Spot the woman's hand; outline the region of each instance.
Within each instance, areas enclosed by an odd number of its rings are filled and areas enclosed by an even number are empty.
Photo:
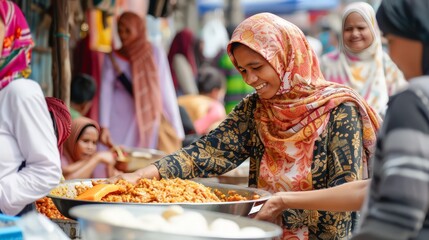
[[[138,180],[142,178],[156,179],[160,179],[161,178],[158,170],[156,166],[154,165],[150,165],[146,167],[138,170],[132,173],[126,173],[115,176],[111,178],[107,179],[107,182],[112,183],[116,183],[117,181],[122,179],[127,181],[133,184],[137,183]]]
[[[114,146],[111,139],[110,132],[107,128],[101,128],[99,140],[101,143],[109,148],[112,148]]]
[[[108,179],[107,180],[108,183],[115,183],[120,180],[124,180],[129,182],[133,184],[136,184],[138,180],[142,178],[141,174],[136,173],[138,172],[135,172],[131,173],[123,173],[116,176],[112,177]]]
[[[113,153],[109,151],[104,151],[96,153],[96,158],[100,161],[98,162],[104,163],[108,165],[112,165],[112,166],[116,164],[116,159]]]
[[[261,209],[256,215],[254,219],[266,221],[271,222],[277,224],[281,224],[281,217],[282,213],[286,208],[284,198],[278,194],[274,194],[268,201],[264,203],[263,207]]]
[[[293,209],[299,209],[316,210],[340,212],[351,211],[357,211],[361,208],[370,185],[370,180],[360,180],[345,183],[337,186],[319,190],[290,192],[279,192],[274,194],[262,207],[255,217],[255,219],[263,220],[273,222],[281,215],[283,211],[290,208]]]

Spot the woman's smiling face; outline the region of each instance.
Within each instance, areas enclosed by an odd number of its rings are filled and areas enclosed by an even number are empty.
[[[351,12],[346,18],[343,28],[343,41],[346,46],[354,53],[358,53],[369,47],[373,43],[374,37],[368,24],[365,20],[360,14],[356,12]]]
[[[232,52],[237,65],[237,67],[246,83],[255,89],[259,96],[263,99],[268,99],[272,98],[276,94],[280,87],[281,82],[279,77],[277,73],[268,61],[264,58],[258,53],[243,44],[239,44],[233,48]]]

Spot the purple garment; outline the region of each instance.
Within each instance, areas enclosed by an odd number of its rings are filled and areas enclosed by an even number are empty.
[[[100,126],[109,129],[113,143],[129,147],[139,147],[139,142],[138,129],[136,119],[134,99],[127,91],[117,78],[118,73],[115,72],[110,58],[106,56],[104,61],[101,81],[100,104]],[[131,82],[131,70],[129,62],[124,58],[113,52],[113,57],[121,70]]]

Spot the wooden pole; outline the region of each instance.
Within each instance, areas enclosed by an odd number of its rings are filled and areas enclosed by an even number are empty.
[[[69,43],[69,27],[68,23],[69,13],[69,7],[68,0],[52,0],[53,7],[53,22],[54,26],[53,31],[53,43],[52,59],[53,67],[52,71],[53,79],[53,96],[62,100],[69,106],[70,98],[70,91],[71,73],[70,66]]]

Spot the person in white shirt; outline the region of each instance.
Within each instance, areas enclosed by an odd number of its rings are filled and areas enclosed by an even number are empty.
[[[40,87],[36,82],[26,79],[29,72],[29,65],[31,57],[31,50],[33,43],[27,23],[21,11],[12,1],[0,1],[0,125],[0,212],[9,215],[16,215],[22,213],[27,206],[45,195],[61,181],[61,170],[59,152],[57,146],[57,141],[45,99]]]

